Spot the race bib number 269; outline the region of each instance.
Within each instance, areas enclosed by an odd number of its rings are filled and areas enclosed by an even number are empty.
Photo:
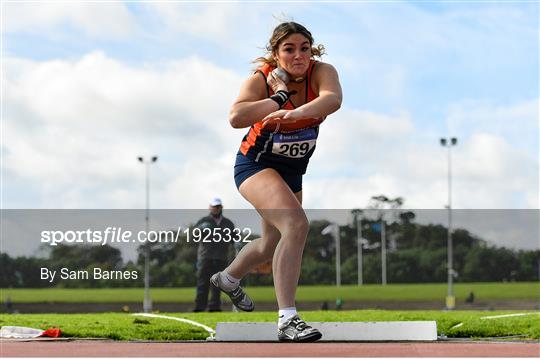
[[[274,135],[273,142],[272,153],[291,158],[300,158],[304,157],[315,147],[317,138],[317,131],[313,128],[307,129],[295,132],[283,134],[279,133]]]

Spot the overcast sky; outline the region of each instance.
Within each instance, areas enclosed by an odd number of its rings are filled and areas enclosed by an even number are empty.
[[[144,208],[144,167],[136,161],[139,155],[159,155],[159,161],[152,166],[151,201],[152,208],[205,208],[210,198],[221,196],[226,208],[251,208],[237,192],[233,179],[234,158],[246,129],[232,129],[226,118],[241,84],[253,68],[252,60],[261,55],[273,28],[282,20],[295,20],[309,27],[317,43],[324,44],[329,54],[322,59],[337,68],[344,91],[343,107],[321,125],[320,137],[304,181],[305,208],[364,208],[372,195],[404,196],[406,208],[443,208],[447,203],[447,150],[438,145],[440,136],[458,136],[458,145],[453,148],[453,207],[469,209],[538,209],[539,149],[539,6],[537,2],[489,2],[281,3],[168,3],[74,2],[2,3],[2,208]]]

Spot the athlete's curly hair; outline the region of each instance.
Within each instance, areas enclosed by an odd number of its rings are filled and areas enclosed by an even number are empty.
[[[291,22],[284,22],[278,25],[273,31],[272,35],[266,48],[267,55],[263,57],[259,57],[254,60],[253,63],[269,64],[274,67],[277,66],[276,60],[274,58],[274,53],[276,53],[281,42],[290,35],[298,33],[306,37],[310,43],[311,49],[312,57],[320,57],[325,54],[325,49],[322,44],[314,45],[314,40],[312,34],[302,25],[298,23],[290,21]]]

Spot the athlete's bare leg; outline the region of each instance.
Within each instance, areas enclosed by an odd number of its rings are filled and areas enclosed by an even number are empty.
[[[236,278],[242,279],[246,275],[254,268],[272,259],[276,247],[281,237],[281,235],[277,228],[272,225],[263,218],[261,221],[262,231],[262,237],[252,241],[243,247],[234,260],[226,269],[227,273]]]
[[[252,241],[243,247],[234,260],[226,269],[227,273],[236,278],[242,278],[250,272],[254,268],[272,259],[277,245],[281,237],[281,234],[278,229],[263,218],[261,219],[262,237]],[[300,203],[302,202],[302,191],[295,193],[295,195]]]
[[[302,193],[299,192],[295,195],[281,177],[275,170],[267,168],[255,174],[242,183],[240,187],[240,193],[255,207],[266,222],[277,229],[281,235],[281,239],[275,248],[273,259],[273,274],[275,290],[279,308],[294,307],[296,290],[300,273],[302,255],[309,227],[307,218],[301,206]],[[251,253],[257,252],[258,245],[250,247],[237,263],[236,259],[229,268],[234,272],[228,272],[233,276],[249,272],[250,266],[262,257]],[[271,244],[275,243],[276,233],[271,232],[272,242],[266,244],[267,248],[271,248]],[[249,256],[253,256],[253,260],[246,260]],[[265,243],[264,234],[261,243]]]

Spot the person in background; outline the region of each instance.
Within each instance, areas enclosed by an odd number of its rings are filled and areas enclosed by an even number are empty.
[[[229,250],[232,246],[230,241],[223,241],[218,234],[227,228],[233,233],[234,227],[233,221],[223,216],[223,207],[221,199],[215,198],[209,202],[209,215],[202,218],[195,224],[195,228],[203,230],[208,228],[212,234],[206,242],[200,241],[198,246],[197,255],[197,286],[194,312],[201,312],[207,309],[211,312],[217,312],[221,311],[221,306],[220,289],[213,286],[210,289],[210,279],[211,275],[226,268],[228,263]],[[210,301],[208,299],[210,291]]]

